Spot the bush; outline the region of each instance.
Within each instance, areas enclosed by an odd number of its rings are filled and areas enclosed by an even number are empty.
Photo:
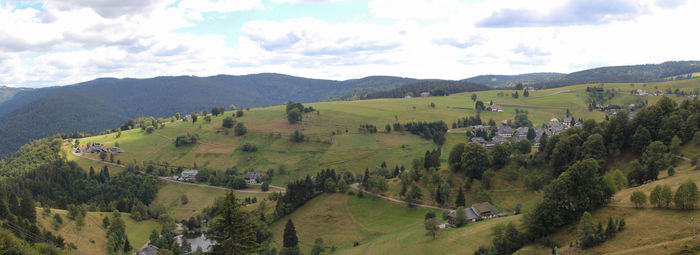
[[[297,143],[304,142],[305,140],[304,134],[297,130],[290,136],[290,141],[293,142]]]
[[[145,131],[146,131],[147,134],[150,134],[154,132],[155,128],[152,126],[148,126]]]
[[[646,194],[642,191],[636,191],[631,195],[630,200],[633,204],[634,203],[636,208],[640,208],[643,207],[647,200],[647,198]]]
[[[466,224],[468,219],[467,217],[465,208],[460,206],[461,207],[457,207],[455,215],[454,224],[458,227],[460,227]]]
[[[227,128],[231,128],[233,127],[235,122],[233,118],[230,116],[228,116],[224,118],[222,122],[222,127]]]
[[[240,123],[237,123],[234,129],[234,135],[239,136],[245,135],[247,133],[247,129],[246,128],[242,122],[238,122]]]
[[[245,143],[242,147],[242,151],[247,152],[257,152],[258,150],[257,146],[254,144],[249,143]]]
[[[199,139],[199,136],[196,134],[192,134],[188,133],[185,135],[176,137],[175,144],[176,147],[186,146],[187,145],[194,144],[198,143]]]

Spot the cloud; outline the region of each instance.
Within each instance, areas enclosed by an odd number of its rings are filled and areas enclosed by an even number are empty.
[[[513,51],[514,53],[521,54],[528,57],[535,57],[548,56],[552,54],[550,52],[546,52],[537,47],[529,47],[523,44],[519,44]]]
[[[512,27],[551,26],[592,25],[604,24],[616,21],[623,21],[630,20],[648,11],[646,6],[630,0],[620,0],[616,1],[608,0],[570,0],[564,4],[545,13],[530,9],[523,8],[515,9],[507,8],[498,10],[494,12],[488,17],[476,23],[477,27],[486,27],[505,28]]]
[[[433,39],[433,43],[440,45],[444,45],[451,46],[456,48],[463,49],[471,47],[485,42],[485,38],[478,36],[471,36],[465,39],[461,39],[453,37],[446,37]]]
[[[685,4],[686,0],[656,0],[655,4],[663,8],[671,9],[676,8],[684,4]]]
[[[151,12],[156,8],[164,6],[166,2],[162,0],[121,0],[117,1],[107,0],[64,0],[60,1],[50,1],[46,3],[63,11],[85,8],[91,9],[103,17],[108,18],[117,18],[126,15],[131,15],[147,13]]]
[[[333,55],[343,55],[374,52],[390,50],[400,46],[400,41],[396,38],[401,37],[401,33],[378,26],[356,23],[332,24],[312,18],[302,18],[300,19],[291,19],[280,22],[260,21],[255,21],[244,24],[242,29],[250,39],[262,48],[271,52],[300,54],[306,56]]]

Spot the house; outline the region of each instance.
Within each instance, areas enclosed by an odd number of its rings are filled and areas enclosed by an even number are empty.
[[[550,121],[550,123],[557,123],[560,121],[556,118],[552,118]]]
[[[246,182],[247,183],[252,184],[256,184],[261,183],[258,181],[262,179],[262,174],[258,172],[247,172],[246,174],[245,172],[244,178]]]
[[[465,209],[467,217],[467,222],[474,222],[480,219],[478,216],[471,207],[470,207],[465,208]],[[448,217],[448,223],[453,225],[455,224],[454,220],[456,216],[456,210],[451,210],[447,217]]]
[[[534,129],[535,129],[536,136],[533,144],[534,146],[539,147],[540,145],[540,141],[543,135],[547,135],[547,137],[549,137],[551,136],[551,132],[547,129],[543,128],[539,128],[535,127]]]
[[[183,122],[184,121],[190,121],[192,120],[192,116],[189,114],[187,114],[181,118]]]
[[[529,131],[529,128],[527,127],[520,127],[516,129],[514,139],[516,141],[520,141],[526,139],[527,139],[527,135]]]
[[[564,118],[562,122],[562,123],[568,127],[571,127],[571,123],[573,119],[574,118],[566,117],[568,118]]]
[[[645,96],[648,95],[646,91],[644,90],[639,90],[639,89],[635,91],[635,95],[641,96]]]
[[[194,180],[196,177],[198,173],[198,170],[183,170],[179,179],[180,180]]]
[[[147,245],[140,249],[134,254],[139,255],[156,255],[159,251],[160,249],[156,246],[149,244],[147,244]]]
[[[109,147],[109,152],[112,153],[120,154],[123,153],[122,149],[121,151],[119,147],[111,147],[110,149]]]
[[[422,97],[429,97],[430,96],[430,92],[421,92],[420,95]]]
[[[501,106],[499,105],[492,105],[486,108],[487,111],[498,112],[503,112],[503,110]]]
[[[493,137],[491,141],[496,144],[498,144],[506,142],[506,138],[502,137],[504,136],[497,135]]]
[[[467,222],[473,222],[478,220],[491,218],[498,217],[503,217],[508,215],[506,214],[500,214],[497,208],[488,202],[481,203],[473,204],[471,206],[465,209],[467,217]],[[447,217],[450,224],[454,224],[454,219],[456,216],[456,210],[451,210]]]
[[[480,143],[478,144],[485,145],[486,143],[486,142],[484,138],[480,137],[472,137],[470,141],[473,142]]]
[[[558,134],[562,132],[567,129],[567,125],[566,127],[564,124],[556,122],[557,123],[554,123],[550,124],[549,130],[551,133],[551,135]]]
[[[488,128],[482,125],[476,125],[472,127],[472,131],[475,136],[479,132],[485,132],[487,136],[490,135],[490,132]]]
[[[479,218],[488,218],[497,217],[499,213],[498,209],[494,206],[488,202],[483,202],[481,203],[473,204],[470,208],[474,211]]]
[[[91,146],[89,150],[90,150],[90,153],[100,153],[104,152],[106,153],[111,152],[108,149],[103,146]]]
[[[607,113],[607,115],[617,115],[619,113],[619,109],[610,109]]]
[[[510,126],[501,124],[497,126],[497,133],[498,135],[503,137],[508,138],[512,137],[513,133],[513,129]]]
[[[663,96],[664,94],[664,92],[662,90],[658,89],[654,92],[654,96]]]
[[[536,91],[536,88],[533,86],[529,86],[524,88],[526,89],[524,90],[532,91]]]

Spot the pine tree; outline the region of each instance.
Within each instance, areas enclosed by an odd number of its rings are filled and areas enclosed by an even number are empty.
[[[609,216],[609,220],[605,231],[605,235],[607,239],[614,237],[615,234],[617,230],[617,225],[613,220],[611,216]]]
[[[221,207],[218,212],[216,217],[213,222],[211,238],[216,242],[212,249],[212,254],[240,254],[253,253],[259,250],[259,245],[256,241],[256,237],[255,226],[250,222],[248,213],[243,210],[243,206],[240,201],[233,192],[229,192],[226,196]]]
[[[21,217],[27,219],[31,222],[36,222],[36,212],[34,202],[34,200],[30,191],[25,189],[20,206],[20,213]]]
[[[458,191],[457,198],[455,202],[455,205],[459,207],[460,206],[465,206],[466,203],[464,193],[462,187],[460,187]]]
[[[294,225],[291,219],[289,219],[285,227],[283,237],[283,247],[280,254],[285,254],[289,255],[296,254],[301,254],[298,245],[298,239]]]

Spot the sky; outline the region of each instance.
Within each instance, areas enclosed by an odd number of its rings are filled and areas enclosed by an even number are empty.
[[[467,0],[363,0],[122,0],[0,1],[0,85],[19,87],[41,87],[72,84],[101,77],[134,78],[186,75],[207,76],[221,74],[239,75],[272,72],[312,78],[342,80],[377,75],[386,75],[417,78],[462,79],[483,74],[517,74],[533,72],[570,72],[602,66],[656,63],[675,60],[700,60],[700,39],[696,25],[700,23],[700,1],[668,0]]]

